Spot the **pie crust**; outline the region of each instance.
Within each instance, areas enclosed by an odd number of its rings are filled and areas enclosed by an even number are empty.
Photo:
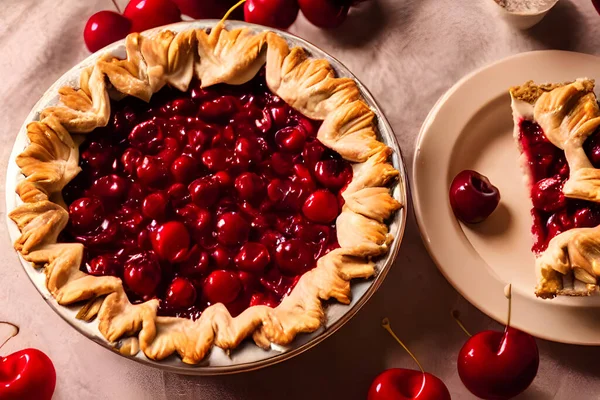
[[[118,59],[108,54],[100,56],[95,64],[81,71],[79,88],[64,87],[59,90],[61,104],[41,111],[38,121],[28,124],[27,133],[30,143],[16,161],[25,177],[16,187],[22,203],[8,214],[22,232],[14,245],[23,258],[45,272],[47,288],[60,305],[84,304],[77,317],[88,322],[97,317],[101,334],[125,355],[134,355],[141,349],[148,358],[160,361],[177,351],[184,363],[196,364],[200,362],[214,345],[227,351],[238,346],[250,334],[258,346],[267,349],[271,344],[286,345],[299,333],[316,331],[324,322],[325,315],[321,300],[335,299],[344,304],[350,304],[350,279],[371,277],[377,272],[372,258],[387,252],[393,238],[385,221],[403,205],[391,196],[389,187],[399,174],[388,161],[392,150],[377,139],[373,112],[362,99],[356,82],[349,78],[339,78],[326,60],[310,58],[301,47],[290,48],[285,39],[273,32],[257,33],[248,28],[228,30],[220,23],[208,32],[190,29],[177,33],[166,30],[152,36],[130,34],[126,39],[126,59]],[[60,191],[80,172],[78,146],[70,134],[84,134],[109,123],[111,99],[133,96],[148,101],[152,95],[167,84],[186,92],[193,77],[197,77],[204,87],[220,83],[240,84],[251,80],[265,63],[267,87],[292,107],[309,118],[323,121],[317,137],[322,143],[353,163],[353,179],[344,193],[345,205],[337,220],[338,241],[341,247],[320,258],[315,268],[305,273],[292,291],[276,308],[252,306],[233,319],[221,303],[208,307],[197,320],[157,316],[159,300],[153,299],[137,305],[130,304],[119,277],[88,275],[80,270],[84,247],[81,243],[57,243],[57,238],[68,222],[68,213]]]
[[[569,83],[537,85],[531,81],[510,89],[515,130],[513,135],[517,141],[519,137],[519,122],[524,119],[534,121],[541,127],[548,140],[555,146],[564,151],[570,170],[570,174],[563,187],[564,197],[600,203],[600,169],[594,168],[583,148],[584,142],[600,125],[600,111],[594,91],[594,81],[586,78]],[[546,250],[537,256],[535,261],[537,280],[536,295],[543,298],[552,298],[557,295],[586,296],[595,293],[598,289],[597,281],[600,274],[600,226],[593,228],[576,228],[565,231],[551,239]]]

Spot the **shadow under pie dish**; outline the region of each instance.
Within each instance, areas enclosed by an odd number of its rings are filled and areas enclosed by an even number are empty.
[[[293,48],[277,33],[246,28],[226,30],[219,24],[209,32],[189,29],[175,33],[166,31],[149,36],[130,35],[126,42],[127,60],[103,54],[81,71],[79,89],[60,88],[62,104],[44,109],[27,130],[31,143],[16,160],[26,178],[16,186],[23,203],[9,214],[23,232],[15,245],[26,261],[45,267],[47,289],[59,304],[80,306],[78,317],[97,321],[100,334],[130,356],[140,348],[149,359],[160,360],[176,352],[186,364],[200,363],[213,345],[225,350],[233,349],[249,336],[262,348],[292,343],[297,333],[314,331],[327,322],[321,300],[332,298],[345,304],[351,302],[351,278],[370,278],[376,271],[373,259],[384,255],[394,240],[387,227],[404,200],[403,183],[398,196],[389,194],[399,172],[388,161],[392,150],[377,139],[375,114],[365,102],[354,79],[336,77],[328,61],[310,58],[301,48]]]
[[[521,152],[521,163],[532,204],[532,232],[534,240],[532,251],[535,255],[537,283],[535,294],[542,298],[552,298],[558,295],[573,296],[586,296],[598,293],[600,246],[600,137],[597,130],[600,125],[600,111],[594,89],[594,80],[582,78],[572,82],[553,84],[537,84],[532,81],[510,89],[514,122],[514,136]]]

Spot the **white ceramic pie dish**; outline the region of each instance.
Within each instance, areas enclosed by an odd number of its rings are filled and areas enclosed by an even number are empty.
[[[400,171],[398,184],[393,188],[393,194],[405,207],[396,213],[390,226],[390,231],[396,238],[392,245],[388,254],[377,261],[378,273],[375,278],[365,281],[353,281],[352,286],[352,303],[347,306],[339,304],[330,304],[326,310],[327,320],[325,326],[313,333],[298,336],[292,344],[285,348],[274,348],[269,351],[264,351],[247,340],[228,355],[217,347],[197,366],[191,366],[183,363],[175,356],[159,362],[149,360],[141,352],[132,359],[163,369],[180,373],[204,375],[232,373],[256,369],[280,362],[296,355],[319,343],[338,329],[352,317],[362,307],[383,281],[397,254],[403,236],[406,219],[407,192],[405,170],[399,148],[391,128],[385,117],[368,91],[357,81],[359,87],[365,100],[378,116],[378,128],[381,140],[394,150],[392,161],[394,167]],[[76,86],[79,79],[80,71],[94,62],[99,55],[96,53],[74,67],[53,84],[34,107],[18,133],[8,164],[6,186],[6,208],[8,212],[15,208],[19,200],[15,192],[16,185],[22,177],[14,159],[26,146],[27,140],[25,127],[28,123],[37,119],[41,110],[58,102],[57,92],[59,87],[66,85]],[[26,272],[38,290],[51,307],[71,325],[86,336],[107,348],[113,349],[98,331],[97,322],[87,323],[74,318],[78,308],[71,308],[58,305],[45,286],[45,275],[32,267],[19,256]],[[340,76],[355,78],[341,63],[306,41],[284,32],[276,31],[291,43],[302,46],[310,52],[313,57],[327,59]],[[210,28],[218,21],[206,20],[205,21],[185,22],[168,26],[173,31],[195,28]],[[119,58],[124,56],[124,42],[120,41],[106,48],[100,52],[110,52]],[[257,31],[266,30],[264,27],[234,21],[226,23],[228,28],[248,26]],[[12,241],[16,240],[20,233],[15,224],[8,219],[8,229]]]
[[[458,82],[438,100],[425,121],[418,138],[413,168],[412,192],[417,220],[427,249],[445,277],[464,297],[483,312],[500,322],[505,322],[507,304],[502,290],[507,283],[512,283],[513,295],[512,325],[543,339],[566,343],[589,345],[600,345],[600,296],[576,298],[567,296],[545,301],[535,297],[534,255],[529,251],[532,244],[530,211],[531,205],[518,162],[519,152],[513,138],[513,123],[508,88],[532,80],[539,83],[571,81],[579,77],[600,78],[600,57],[590,55],[561,51],[539,51],[520,54],[492,64],[470,74]],[[502,199],[498,208],[484,223],[469,226],[459,223],[453,214],[448,201],[448,190],[453,177],[463,169],[473,169],[489,177],[492,183],[499,188]]]

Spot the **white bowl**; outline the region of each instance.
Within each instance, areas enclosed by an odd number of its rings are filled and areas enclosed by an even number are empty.
[[[544,17],[558,2],[558,0],[553,1],[545,8],[531,12],[514,12],[508,11],[494,0],[489,0],[492,4],[499,16],[509,24],[519,29],[529,29],[541,21]]]

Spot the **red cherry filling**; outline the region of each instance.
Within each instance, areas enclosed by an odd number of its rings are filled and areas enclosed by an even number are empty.
[[[319,124],[299,114],[267,89],[263,71],[245,85],[202,88],[195,81],[186,94],[167,87],[154,95],[149,104],[130,97],[111,104],[112,114],[108,126],[91,132],[81,146],[81,173],[62,191],[65,202],[69,205],[70,221],[60,240],[82,242],[87,248],[82,270],[96,276],[109,275],[122,278],[126,292],[133,303],[155,298],[161,299],[159,314],[197,319],[207,306],[221,301],[235,316],[251,305],[276,306],[292,289],[302,274],[316,266],[317,259],[338,246],[335,223],[340,210],[339,196],[352,177],[352,167],[337,154],[326,148],[315,138]],[[580,220],[590,222],[583,210]]]
[[[600,224],[600,205],[592,202],[573,199],[565,197],[562,190],[565,182],[569,176],[569,169],[564,152],[550,143],[539,125],[531,121],[523,120],[519,124],[520,130],[519,141],[526,159],[532,183],[530,195],[533,207],[531,211],[533,219],[532,233],[534,238],[532,250],[537,253],[543,252],[552,238],[563,232],[573,228],[588,227],[594,227]],[[596,133],[587,139],[584,145],[587,154],[596,168],[600,167],[600,136]]]

